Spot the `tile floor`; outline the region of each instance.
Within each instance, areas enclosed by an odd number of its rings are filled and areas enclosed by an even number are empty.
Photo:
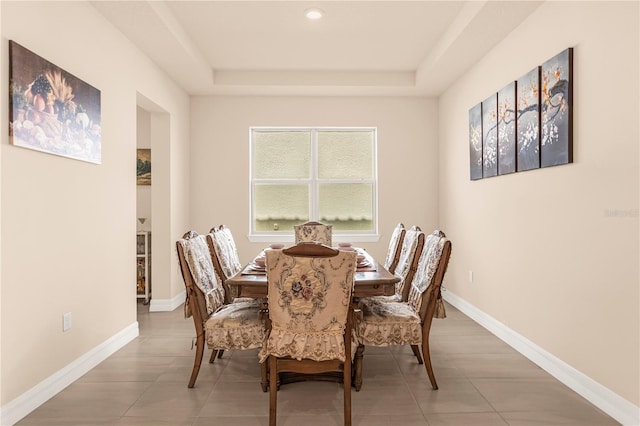
[[[547,425],[604,426],[618,423],[451,306],[447,305],[448,319],[434,319],[431,338],[433,366],[440,390],[432,391],[424,366],[418,365],[409,347],[366,348],[363,367],[363,386],[360,392],[352,392],[353,425],[462,425]],[[194,333],[192,319],[184,320],[181,307],[172,312],[149,312],[146,306],[139,304],[140,336],[19,422],[19,426],[36,425],[44,426],[143,425],[200,426],[204,425],[245,426],[268,425],[268,393],[263,393],[259,383],[260,371],[255,351],[230,351],[212,364],[207,363],[210,350],[205,350],[205,358],[194,389],[186,388],[195,356],[190,344]],[[279,425],[307,426],[342,425],[342,395],[339,383],[301,382],[282,386],[278,399]]]

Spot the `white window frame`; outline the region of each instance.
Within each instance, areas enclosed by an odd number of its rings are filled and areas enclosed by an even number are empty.
[[[310,183],[310,197],[309,204],[310,220],[319,220],[318,191],[320,184],[324,182],[339,183],[371,183],[373,187],[373,230],[367,231],[334,231],[332,239],[334,243],[341,242],[375,242],[379,241],[378,224],[378,184],[377,127],[270,127],[254,126],[249,129],[249,150],[250,154],[249,163],[250,176],[249,181],[250,206],[249,217],[249,233],[248,238],[250,242],[290,242],[294,241],[293,229],[287,232],[279,231],[254,231],[254,220],[253,216],[254,194],[253,159],[254,153],[252,136],[254,131],[271,131],[276,132],[299,131],[307,131],[311,133],[311,153],[310,176],[306,179],[298,179],[297,183]],[[373,179],[365,179],[329,180],[317,178],[317,162],[318,158],[317,145],[317,133],[326,131],[373,131]],[[269,183],[281,182],[281,180],[273,180],[265,179],[260,182]]]

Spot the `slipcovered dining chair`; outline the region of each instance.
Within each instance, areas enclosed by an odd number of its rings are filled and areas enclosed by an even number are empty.
[[[398,263],[402,249],[403,240],[404,240],[406,231],[404,226],[402,223],[398,223],[394,229],[390,238],[387,254],[385,260],[384,266],[390,273],[394,273]]]
[[[395,293],[392,297],[397,301],[406,301],[409,289],[418,267],[419,259],[423,251],[425,240],[425,236],[422,230],[417,226],[412,226],[410,229],[406,230],[401,249],[398,262],[394,272],[394,274],[400,278],[400,281],[396,284]]]
[[[295,243],[304,242],[317,242],[328,246],[332,246],[332,225],[328,225],[318,222],[310,221],[300,225],[294,225],[294,231]]]
[[[233,301],[237,296],[226,284],[227,280],[242,270],[242,266],[238,254],[236,245],[231,230],[223,224],[218,227],[212,228],[206,237],[217,276],[224,286],[227,297],[227,302]]]
[[[186,290],[185,317],[193,317],[196,334],[196,351],[194,364],[188,386],[190,388],[194,387],[202,361],[205,342],[213,350],[209,363],[214,362],[217,351],[228,349],[251,349],[261,347],[266,334],[265,324],[261,312],[262,306],[254,301],[242,301],[235,303],[226,303],[225,290],[215,273],[209,249],[204,236],[198,234],[194,231],[188,231],[176,244],[181,272]],[[267,370],[262,369],[264,383]]]
[[[451,243],[442,231],[436,230],[426,238],[424,251],[420,257],[418,270],[412,282],[407,302],[380,301],[362,306],[362,315],[359,319],[356,328],[360,346],[368,345],[373,346],[411,345],[412,350],[420,365],[424,363],[433,389],[438,389],[431,361],[429,345],[430,330],[433,318],[444,318],[446,315],[441,295],[441,286],[448,264],[451,252]],[[355,360],[355,373],[361,375],[362,367],[363,351],[359,350]],[[361,377],[354,378],[356,385],[361,384]]]
[[[339,251],[324,245],[311,242],[302,242],[284,250],[267,250],[266,257],[268,284],[269,314],[271,329],[268,337],[259,354],[261,364],[268,363],[270,399],[269,410],[269,422],[271,426],[276,425],[279,373],[295,372],[307,374],[341,371],[344,391],[344,425],[351,425],[351,363],[353,354],[352,345],[352,313],[351,302],[356,266],[356,251]]]
[[[376,303],[383,301],[406,301],[409,289],[418,267],[418,263],[424,247],[425,235],[418,226],[414,226],[406,231],[400,249],[399,259],[393,275],[400,279],[395,285],[395,294],[388,296],[373,296],[360,299],[361,304]]]

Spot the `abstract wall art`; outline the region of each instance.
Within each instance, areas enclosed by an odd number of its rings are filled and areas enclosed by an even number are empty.
[[[483,164],[482,155],[482,104],[479,103],[469,110],[469,141],[470,163],[470,179],[473,180],[482,179],[482,173]]]
[[[540,168],[540,112],[540,92],[539,87],[540,67],[536,67],[524,76],[517,80],[517,148],[517,167],[518,171],[523,171]]]
[[[541,167],[546,167],[569,163],[573,162],[573,142],[572,138],[573,104],[572,76],[573,72],[573,50],[569,48],[542,64],[541,71]]]
[[[497,135],[498,139],[498,174],[501,175],[516,172],[516,83],[512,82],[498,92],[498,117],[497,119],[498,131]]]
[[[559,165],[573,163],[573,47],[567,49],[531,70],[515,81],[508,83],[503,88],[469,110],[469,142],[470,180],[472,180]]]
[[[497,94],[493,94],[482,102],[482,135],[483,139],[482,143],[483,147],[483,177],[491,177],[497,175],[497,117],[498,113]]]

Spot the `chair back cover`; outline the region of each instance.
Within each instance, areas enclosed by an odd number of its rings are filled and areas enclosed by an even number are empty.
[[[195,297],[195,306],[199,313],[200,318],[204,321],[225,302],[225,293],[224,288],[215,273],[209,249],[204,236],[198,234],[194,231],[190,231],[184,235],[182,239],[177,242],[179,259],[188,299],[185,305],[190,307],[192,311],[194,307],[188,302],[193,302]]]
[[[216,272],[223,283],[229,278],[233,276],[241,270],[242,266],[240,262],[235,242],[230,229],[224,225],[219,226],[221,227],[211,229],[210,236],[210,240],[213,246],[214,251],[213,255],[216,261]]]
[[[441,230],[436,230],[426,237],[423,251],[419,261],[418,268],[412,282],[407,301],[410,306],[424,319],[428,304],[435,292],[435,297],[440,298],[440,287],[444,273],[443,269],[439,275],[439,279],[436,279],[436,273],[439,268],[446,269],[446,262],[441,266],[441,260],[445,247],[449,241]],[[449,252],[447,252],[447,264]]]
[[[398,263],[400,257],[402,245],[405,235],[406,231],[404,226],[402,223],[398,223],[394,229],[390,238],[387,254],[385,260],[384,266],[390,273],[394,273]]]
[[[334,359],[345,360],[344,332],[351,301],[356,267],[356,251],[336,251],[332,257],[299,256],[287,255],[283,250],[266,250],[268,289],[269,317],[271,321],[271,332],[260,353],[261,363],[270,355],[318,361]],[[329,248],[318,245],[324,250]]]
[[[419,259],[423,250],[425,236],[419,227],[414,226],[410,229],[406,230],[402,245],[398,263],[394,273],[401,279],[395,286],[395,295],[398,300],[405,301],[407,300],[408,291],[418,266]]]
[[[332,225],[328,225],[317,222],[307,222],[300,225],[294,225],[294,231],[295,243],[297,244],[301,242],[317,242],[328,246],[332,246]]]

